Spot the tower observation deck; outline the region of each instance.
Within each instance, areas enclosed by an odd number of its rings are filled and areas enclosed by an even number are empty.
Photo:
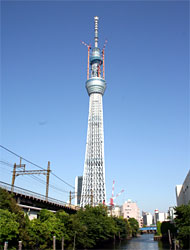
[[[81,199],[80,206],[83,207],[87,205],[91,205],[94,206],[105,202],[106,198],[105,175],[104,148],[104,140],[103,117],[103,105],[102,98],[106,88],[104,64],[104,47],[101,52],[98,46],[98,22],[99,18],[94,16],[95,30],[95,45],[93,49],[89,44],[88,47],[88,65],[86,87],[89,97],[89,109],[88,124],[87,137],[85,159],[84,166],[83,179]],[[89,53],[91,48],[91,54]]]

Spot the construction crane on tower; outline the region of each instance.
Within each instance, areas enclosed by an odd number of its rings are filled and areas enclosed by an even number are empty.
[[[90,56],[91,44],[88,44],[83,41],[80,42],[88,48],[88,55],[87,70],[87,80],[89,80],[89,76],[90,72],[89,74],[90,70],[89,68],[90,62]],[[105,79],[105,48],[108,41],[106,39],[102,50],[102,54],[103,68],[103,79]],[[98,68],[98,77],[101,77],[101,74],[100,69],[101,63]]]
[[[87,81],[89,78],[89,67],[90,53],[91,45],[89,44],[87,44],[83,41],[80,42],[88,48],[88,58],[87,71]]]
[[[105,79],[105,55],[104,57],[105,53],[105,48],[108,41],[106,39],[102,50],[103,66],[103,79]]]

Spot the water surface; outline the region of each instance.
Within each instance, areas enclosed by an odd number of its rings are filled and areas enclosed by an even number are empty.
[[[123,249],[132,250],[161,250],[170,249],[169,245],[166,242],[165,244],[160,241],[154,241],[154,234],[144,234],[139,237],[128,240],[123,241],[109,244],[107,244],[101,248],[97,249],[98,250],[108,249],[113,250],[111,249],[119,250]]]

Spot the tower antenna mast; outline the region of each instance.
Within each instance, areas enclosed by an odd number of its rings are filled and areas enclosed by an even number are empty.
[[[98,48],[98,24],[99,18],[100,17],[96,16],[94,18],[95,27],[94,32],[95,30],[95,38],[94,36],[95,44],[95,48]]]

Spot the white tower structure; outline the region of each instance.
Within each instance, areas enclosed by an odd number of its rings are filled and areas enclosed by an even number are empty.
[[[87,137],[85,158],[82,188],[82,192],[80,206],[83,207],[87,205],[91,205],[94,206],[105,202],[106,198],[105,175],[104,148],[104,140],[103,117],[103,104],[102,99],[104,92],[106,88],[104,64],[104,51],[105,45],[101,53],[98,47],[98,22],[99,18],[94,16],[95,28],[95,47],[92,49],[91,56],[90,53],[91,46],[87,44],[88,48],[88,64],[87,75],[86,88],[89,95],[89,109],[88,124]],[[103,68],[103,72],[101,72],[101,68]]]

